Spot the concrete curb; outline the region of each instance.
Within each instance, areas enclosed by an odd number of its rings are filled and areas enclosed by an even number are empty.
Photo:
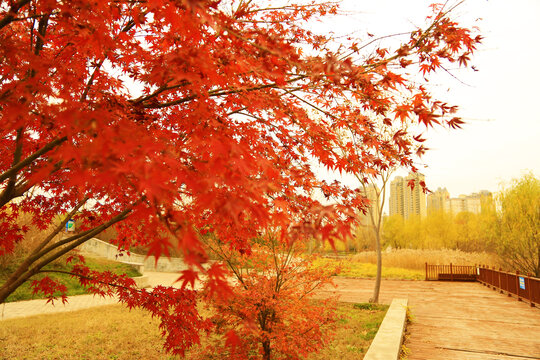
[[[364,358],[364,360],[397,360],[399,356],[405,328],[406,314],[408,299],[393,299],[393,300],[379,329]]]

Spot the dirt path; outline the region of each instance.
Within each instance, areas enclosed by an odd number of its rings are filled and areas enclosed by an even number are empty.
[[[113,297],[103,297],[91,295],[68,296],[68,303],[64,304],[61,301],[57,301],[53,304],[49,303],[44,299],[40,299],[6,303],[0,304],[0,321],[15,318],[46,314],[51,314],[86,309],[99,306],[114,304],[118,303],[117,299]],[[149,283],[151,287],[159,285],[180,287],[180,283],[174,281],[178,280],[179,274],[175,273],[151,272],[145,272],[145,275],[148,276]]]
[[[381,302],[388,303],[395,297],[407,297],[415,320],[408,328],[409,336],[405,344],[410,350],[409,360],[521,360],[540,359],[540,309],[530,307],[527,303],[519,302],[514,298],[509,298],[478,283],[463,283],[384,280],[381,289]],[[373,287],[373,280],[351,279],[340,279],[336,281],[342,301],[365,302],[369,300]]]

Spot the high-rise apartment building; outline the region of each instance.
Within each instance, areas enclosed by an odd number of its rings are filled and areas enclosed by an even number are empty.
[[[397,214],[404,216],[404,188],[403,190],[404,185],[404,181],[403,177],[398,176],[392,180],[390,184],[389,210],[389,216]]]
[[[403,216],[406,220],[414,215],[423,217],[426,216],[427,211],[426,206],[426,196],[420,184],[426,177],[422,174],[416,173],[411,173],[406,177],[396,177],[390,184],[390,192],[389,209],[390,215],[398,214]],[[411,180],[413,180],[415,185],[413,189],[408,185]]]
[[[437,190],[427,195],[427,212],[430,213],[440,211],[447,211],[447,201],[450,197],[448,190],[445,188],[438,188]]]
[[[467,211],[466,209],[467,209],[466,199],[465,195],[461,195],[457,198],[451,198],[446,201],[446,210],[454,214]]]
[[[370,184],[371,185],[366,186],[366,191],[362,194],[367,197],[370,201],[371,205],[371,209],[367,210],[373,210],[373,215],[375,223],[378,223],[379,216],[376,204],[378,200],[378,196],[377,195],[380,191],[378,187],[374,185]],[[360,223],[363,225],[367,225],[371,226],[371,221],[370,216],[368,211],[366,214],[360,213]]]

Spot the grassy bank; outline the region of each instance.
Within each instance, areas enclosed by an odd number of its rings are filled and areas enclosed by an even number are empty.
[[[376,275],[377,267],[375,264],[356,261],[350,258],[342,259],[324,258],[320,258],[313,262],[314,267],[331,266],[340,267],[341,269],[337,276],[359,278],[374,278]],[[388,279],[415,280],[420,280],[425,278],[424,272],[419,270],[406,269],[402,268],[391,267],[384,265],[382,271],[382,277]]]
[[[127,359],[182,359],[166,354],[163,350],[157,320],[152,318],[145,312],[138,310],[129,311],[120,304],[86,310],[52,315],[45,315],[2,321],[0,328],[0,345],[3,349],[2,354],[6,359]],[[320,353],[312,355],[308,360],[338,359],[349,360],[362,358],[373,338],[385,314],[387,306],[369,306],[372,304],[340,304],[339,311],[343,317],[332,344]],[[189,352],[186,359],[190,359]]]
[[[342,318],[333,342],[319,353],[311,355],[307,360],[326,360],[330,359],[353,360],[357,360],[362,359],[372,341],[375,336],[388,308],[388,305],[363,304],[351,304],[341,303],[338,310]]]
[[[465,252],[457,250],[444,250],[401,249],[388,252],[383,252],[382,257],[383,266],[382,271],[382,277],[388,279],[397,279],[420,280],[425,279],[425,263],[434,264],[443,264],[466,265],[485,264],[491,266],[498,266],[500,261],[497,255],[486,253],[477,253]],[[374,278],[376,275],[376,254],[373,250],[365,252],[353,254],[341,254],[337,257],[330,253],[328,257],[317,259],[314,263],[315,267],[329,266],[330,267],[341,267],[341,272],[337,275],[346,277],[363,278]]]
[[[398,249],[387,252],[383,252],[382,256],[383,262],[383,266],[405,269],[418,270],[424,271],[426,262],[430,264],[447,264],[452,263],[456,265],[468,265],[483,264],[491,266],[498,266],[500,261],[497,255],[483,252],[466,252],[458,250],[441,249],[437,250],[409,249]],[[350,261],[376,264],[376,255],[375,251],[369,251],[356,254],[350,256]]]
[[[90,269],[98,271],[110,271],[117,274],[126,274],[130,277],[142,276],[135,268],[130,265],[103,259],[90,258],[86,258],[86,264]],[[66,274],[49,273],[47,274],[38,274],[32,279],[40,279],[47,275],[52,279],[61,281],[68,288],[67,295],[78,295],[86,293],[85,288],[81,286],[78,280]],[[6,302],[10,302],[17,301],[43,298],[42,294],[32,295],[31,280],[21,286],[8,298]],[[0,269],[0,284],[3,284],[14,270],[15,264]],[[61,262],[56,262],[45,267],[44,270],[52,270],[69,271],[70,267]]]

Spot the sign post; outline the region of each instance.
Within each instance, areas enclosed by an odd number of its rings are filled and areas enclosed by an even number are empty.
[[[525,278],[523,276],[519,276],[519,288],[524,290],[526,289],[525,282]]]
[[[71,219],[66,223],[66,232],[74,232],[75,230],[75,221]]]

